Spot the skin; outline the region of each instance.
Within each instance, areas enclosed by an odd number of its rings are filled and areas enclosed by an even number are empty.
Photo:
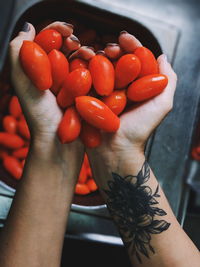
[[[31,140],[29,153],[26,162],[24,172],[16,193],[6,222],[0,237],[0,266],[5,267],[28,267],[60,267],[62,245],[75,186],[83,159],[84,149],[79,140],[66,145],[61,145],[56,135],[57,127],[63,114],[57,105],[55,97],[50,91],[38,92],[24,74],[19,63],[18,54],[23,40],[34,40],[35,32],[33,26],[29,23],[29,32],[21,32],[10,44],[10,52],[12,68],[12,80],[31,132]],[[149,136],[172,108],[174,94],[176,86],[176,76],[170,65],[162,55],[158,60],[160,72],[167,75],[169,79],[169,84],[162,94],[126,113],[121,116],[121,126],[117,134],[103,134],[103,144],[98,149],[88,149],[88,153],[95,177],[105,201],[109,200],[102,190],[107,188],[107,182],[112,179],[111,172],[115,172],[122,176],[129,174],[136,175],[144,163],[144,147]],[[161,196],[159,206],[167,212],[166,220],[172,224],[168,231],[152,237],[152,244],[158,253],[149,259],[144,258],[143,263],[138,265],[132,254],[128,251],[133,266],[197,266],[199,262],[199,253],[191,241],[182,230],[168,204],[163,192],[159,192]],[[119,38],[120,47],[124,51],[127,46],[136,47],[141,43],[132,36],[123,33]],[[61,22],[56,22],[48,26],[58,30],[66,39],[73,33],[71,28]],[[84,59],[89,59],[95,54],[89,47],[80,47],[72,56],[80,56]],[[151,171],[148,185],[154,191],[157,185],[157,180]],[[176,242],[173,241],[176,235]]]

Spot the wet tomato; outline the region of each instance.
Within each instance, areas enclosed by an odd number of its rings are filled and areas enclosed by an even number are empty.
[[[126,95],[125,90],[114,90],[109,96],[103,97],[102,101],[117,115],[119,115],[124,109],[126,107],[127,99]]]

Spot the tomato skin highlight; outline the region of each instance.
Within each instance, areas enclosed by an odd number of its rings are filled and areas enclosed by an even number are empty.
[[[12,175],[12,177],[18,180],[21,178],[23,171],[23,169],[19,160],[12,156],[5,156],[3,160],[3,165],[6,170]]]
[[[103,130],[107,132],[116,132],[118,129],[120,125],[120,119],[107,107],[108,106],[98,99],[90,96],[79,96],[81,97],[76,97],[75,101],[76,103],[76,107],[79,113],[85,121],[97,128]]]
[[[16,118],[19,118],[22,113],[22,110],[17,96],[12,96],[12,97],[9,103],[9,111],[10,115],[11,115]]]
[[[81,195],[85,195],[90,193],[90,191],[87,185],[85,184],[83,184],[77,183],[75,187],[75,193]]]
[[[141,78],[133,82],[128,88],[127,92],[127,96],[130,100],[135,101],[137,102],[146,100],[151,98],[159,94],[164,90],[168,83],[168,79],[167,76],[160,74],[156,74],[152,75],[148,75]]]
[[[80,117],[78,113],[74,107],[67,108],[62,119],[58,127],[57,133],[60,141],[64,144],[69,143],[73,141],[79,136],[81,129],[81,122]]]
[[[84,121],[82,121],[82,126],[80,136],[80,138],[84,145],[89,148],[93,148],[98,147],[101,143],[101,135],[100,130],[91,125]]]
[[[78,68],[68,74],[65,80],[62,88],[59,93],[57,97],[57,101],[60,107],[65,108],[73,104],[75,99],[75,97],[80,96],[86,95],[90,90],[92,85],[92,80],[90,72],[87,69],[83,68]]]
[[[55,49],[53,49],[48,55],[51,65],[52,77],[53,83],[51,88],[50,89],[56,96],[65,79],[69,72],[69,64],[67,59],[63,53]]]
[[[12,149],[16,149],[20,148],[24,146],[24,141],[21,137],[16,134],[13,134],[4,132],[0,132],[0,145],[4,146],[4,147]]]
[[[127,101],[127,99],[126,95],[125,90],[114,90],[109,96],[103,97],[102,101],[117,115],[119,115],[125,109]]]
[[[117,89],[121,89],[125,87],[130,83],[137,78],[141,70],[141,63],[139,59],[136,55],[132,54],[126,54],[119,58],[119,59],[116,64],[115,71],[115,88]]]
[[[22,47],[21,47],[19,56],[22,67],[25,73],[29,78],[36,88],[40,90],[45,90],[49,89],[52,85],[51,65],[48,57],[46,53],[37,43],[30,41],[23,41]]]
[[[17,125],[17,120],[15,119],[16,118],[10,115],[8,115],[4,117],[3,120],[3,127],[6,132],[14,134],[16,133]]]
[[[53,49],[57,49],[58,50],[61,48],[62,44],[62,35],[57,31],[53,29],[47,29],[40,31],[36,36],[34,40],[46,53],[50,53]]]
[[[87,70],[88,66],[88,62],[84,60],[79,58],[76,58],[72,60],[69,64],[69,68],[70,72],[71,72],[76,69],[81,68],[86,68]]]
[[[134,52],[134,53],[139,59],[141,63],[141,70],[139,76],[140,77],[147,76],[145,75],[158,74],[159,72],[159,70],[157,61],[154,55],[148,48],[144,47],[138,47]]]
[[[102,96],[106,96],[110,94],[114,89],[114,86],[115,74],[113,65],[110,60],[105,57],[105,56],[100,55],[96,55],[90,60],[89,65],[89,69],[92,77],[93,85],[97,93]]]

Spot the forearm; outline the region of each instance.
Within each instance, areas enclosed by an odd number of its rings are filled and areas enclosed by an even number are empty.
[[[58,147],[54,143],[41,145],[40,141],[34,141],[31,145],[30,150],[25,167],[22,179],[19,184],[8,218],[1,234],[0,251],[0,266],[5,267],[11,267],[16,266],[25,267],[29,266],[56,267],[60,265],[60,260],[64,235],[69,210],[73,195],[75,183],[74,177],[78,175],[78,166],[75,158],[71,153],[70,164],[70,169],[67,162],[63,162],[59,157]]]
[[[130,153],[126,152],[119,157],[115,154],[106,158],[106,161],[101,155],[90,153],[90,159],[95,176],[111,215],[115,221],[128,252],[131,262],[133,266],[164,266],[168,267],[175,266],[179,267],[195,266],[199,266],[200,258],[199,253],[197,249],[182,229],[175,217],[164,194],[143,155],[139,153]],[[104,167],[101,166],[104,161]]]

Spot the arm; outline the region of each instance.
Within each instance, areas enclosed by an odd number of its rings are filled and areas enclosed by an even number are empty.
[[[64,234],[74,192],[76,182],[83,159],[84,149],[80,142],[76,141],[70,144],[62,145],[58,140],[56,132],[59,123],[62,117],[62,113],[57,105],[55,96],[48,90],[41,93],[34,87],[24,74],[20,66],[18,58],[19,50],[23,40],[33,40],[35,35],[35,30],[31,24],[26,24],[25,30],[21,32],[11,43],[10,50],[12,69],[12,80],[15,87],[15,91],[18,97],[29,126],[31,130],[31,140],[29,152],[24,169],[23,176],[20,181],[7,219],[4,227],[1,232],[0,241],[0,267],[10,267],[17,266],[24,267],[31,266],[54,267],[60,265],[61,256]],[[72,30],[70,26],[57,22],[50,26],[59,30],[66,36],[72,34]]]
[[[87,151],[94,175],[103,197],[112,217],[118,228],[123,241],[128,253],[132,266],[162,266],[169,267],[173,266],[182,267],[193,266],[197,267],[200,263],[200,256],[198,250],[183,230],[177,221],[161,188],[148,163],[145,158],[144,149],[147,140],[156,127],[157,127],[172,108],[173,104],[173,99],[176,86],[176,75],[167,61],[165,56],[159,56],[158,61],[160,72],[168,76],[169,82],[163,93],[156,97],[142,104],[136,106],[131,110],[121,116],[121,126],[117,133],[113,134],[103,134],[103,141],[101,146],[93,150],[89,149]],[[135,48],[141,45],[139,41],[127,33],[123,33],[119,38],[119,43],[125,49],[131,46]]]

